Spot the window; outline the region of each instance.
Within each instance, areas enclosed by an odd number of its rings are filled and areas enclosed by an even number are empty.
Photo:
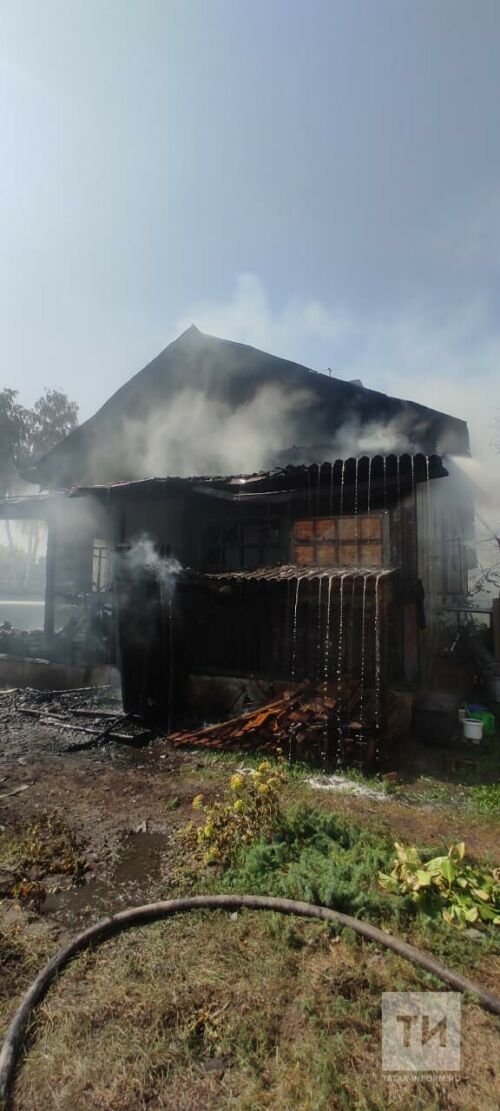
[[[110,552],[108,543],[101,539],[95,538],[93,542],[92,559],[92,591],[100,591],[109,588],[110,582]]]
[[[383,567],[383,514],[367,514],[332,518],[315,518],[295,521],[293,536],[293,560],[296,565],[306,567],[310,566]]]
[[[207,570],[227,570],[232,571],[256,569],[262,566],[275,566],[280,560],[280,534],[279,521],[273,517],[264,521],[257,520],[235,521],[214,521],[209,523],[205,539],[205,558],[204,563]]]

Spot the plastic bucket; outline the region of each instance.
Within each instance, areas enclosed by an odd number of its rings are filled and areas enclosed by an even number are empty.
[[[463,730],[464,738],[468,739],[477,744],[481,741],[483,734],[483,725],[482,721],[469,718],[465,718],[463,722]]]
[[[483,725],[483,732],[484,736],[492,736],[495,734],[496,724],[495,716],[491,713],[487,711],[470,711],[468,717],[469,720],[474,720],[481,721]]]

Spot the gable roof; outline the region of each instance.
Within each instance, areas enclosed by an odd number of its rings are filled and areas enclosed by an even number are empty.
[[[174,447],[182,442],[189,456],[189,405],[203,399],[220,408],[220,413],[240,412],[245,427],[245,406],[250,405],[264,386],[271,390],[265,401],[270,406],[295,398],[287,422],[287,442],[270,441],[267,456],[256,463],[257,467],[279,464],[284,451],[298,443],[306,446],[293,452],[307,451],[309,459],[293,458],[294,462],[309,461],[315,444],[332,444],[340,454],[371,454],[370,435],[374,440],[373,451],[422,451],[427,454],[449,452],[460,454],[469,451],[466,423],[416,403],[397,399],[354,383],[331,377],[247,345],[206,335],[192,325],[111,396],[98,412],[42,457],[24,477],[44,488],[62,488],[89,483],[140,479],[153,473],[166,474],[184,473],[173,465],[152,472],[148,449],[152,428],[157,436],[163,421],[170,421],[162,439],[167,464],[171,464]],[[187,421],[171,427],[176,411],[173,403],[181,396],[187,399]],[[248,469],[246,461],[238,459],[237,437],[231,469],[236,473]],[[214,473],[211,460],[207,459],[204,473]],[[185,473],[196,473],[194,464]],[[376,442],[385,436],[386,443]]]

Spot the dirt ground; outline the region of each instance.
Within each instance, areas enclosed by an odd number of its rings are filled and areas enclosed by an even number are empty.
[[[97,690],[93,696],[50,698],[34,692],[14,692],[0,697],[0,827],[26,825],[48,809],[64,814],[84,844],[87,868],[85,885],[68,895],[50,895],[41,911],[51,921],[71,927],[91,916],[114,911],[169,886],[169,865],[176,856],[175,832],[191,817],[191,800],[202,788],[206,798],[221,788],[227,776],[227,763],[207,751],[175,749],[159,734],[143,747],[112,742],[82,750],[78,747],[89,740],[86,734],[58,729],[31,716],[34,707],[44,716],[67,714],[69,705],[120,713],[119,700]],[[344,812],[362,824],[375,822],[388,828],[395,839],[439,846],[463,839],[471,856],[500,864],[500,820],[483,819],[440,801],[423,802],[413,796],[415,783],[409,783],[403,801],[388,795],[383,801],[310,789],[310,801],[323,808]],[[303,780],[291,784],[290,795],[304,792]],[[95,721],[73,717],[76,724],[95,727]],[[134,733],[134,728],[126,724],[116,728]]]

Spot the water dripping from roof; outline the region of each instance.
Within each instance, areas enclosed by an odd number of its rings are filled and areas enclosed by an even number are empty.
[[[291,676],[292,680],[295,680],[296,674],[297,639],[297,622],[300,586],[304,576],[298,575],[296,581],[296,588],[292,632],[292,653]]]
[[[322,611],[322,598],[323,576],[318,576],[318,594],[317,617],[316,657],[316,678],[319,682],[320,676],[320,669],[322,649],[321,627]]]
[[[375,585],[375,619],[374,626],[375,648],[375,706],[374,710],[375,724],[375,753],[376,767],[378,768],[380,764],[380,702],[381,680],[380,639],[380,597],[379,584],[383,573],[376,574]]]
[[[328,714],[326,704],[326,700],[328,696],[329,665],[330,659],[330,642],[331,599],[333,578],[330,574],[328,577],[328,585],[326,615],[324,642],[323,673],[323,696],[325,707],[325,720],[323,738],[323,749],[322,753],[323,759],[323,763],[326,763],[328,735]]]
[[[355,530],[355,535],[354,542],[355,544],[356,560],[358,556],[358,477],[359,459],[357,456],[355,463],[355,473],[354,496],[354,508]]]
[[[345,460],[342,461],[341,478],[340,506],[340,517],[343,513],[344,499],[345,471]]]
[[[343,670],[343,652],[344,630],[344,582],[349,573],[346,572],[341,575],[339,585],[339,616],[338,639],[336,670],[337,704],[338,762],[342,766],[343,755],[342,734],[341,705],[341,701]]]

